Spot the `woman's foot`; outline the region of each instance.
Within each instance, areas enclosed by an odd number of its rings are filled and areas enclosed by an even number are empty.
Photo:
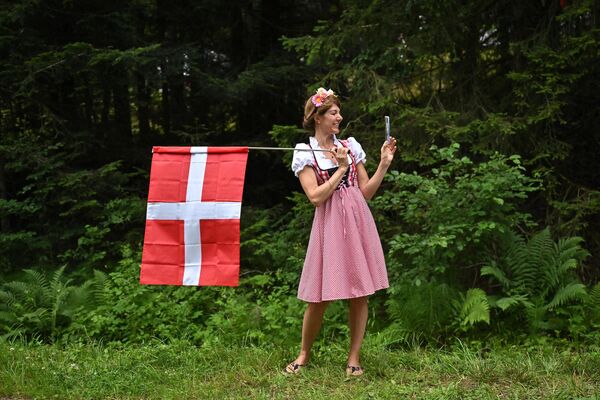
[[[302,369],[306,366],[309,360],[307,355],[301,354],[298,358],[286,366],[283,372],[286,374],[296,374],[300,373]]]
[[[346,375],[349,376],[359,376],[363,375],[364,371],[361,366],[357,365],[348,365],[346,369]]]
[[[300,364],[295,361],[287,365],[283,372],[288,375],[297,374],[301,372],[301,371],[305,366],[305,364]]]

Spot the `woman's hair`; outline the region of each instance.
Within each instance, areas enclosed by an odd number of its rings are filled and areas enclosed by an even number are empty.
[[[307,100],[305,104],[304,112],[303,127],[308,131],[314,131],[315,127],[315,119],[316,115],[322,115],[326,113],[334,104],[341,108],[341,104],[339,98],[334,94],[330,94],[332,95],[328,95],[318,107],[313,103],[313,96],[310,96]]]

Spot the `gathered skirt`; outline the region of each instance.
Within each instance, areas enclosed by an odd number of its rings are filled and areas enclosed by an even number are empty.
[[[308,246],[298,291],[298,298],[307,302],[317,302],[361,297],[373,294],[375,291],[389,287],[384,257],[379,235],[369,207],[358,186],[349,186],[335,191],[331,197],[322,205],[316,208]]]

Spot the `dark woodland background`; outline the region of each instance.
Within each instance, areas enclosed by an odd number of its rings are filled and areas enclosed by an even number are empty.
[[[249,157],[242,215],[242,279],[240,288],[187,288],[139,286],[138,281],[152,145],[234,145],[289,146],[308,137],[300,128],[304,100],[320,86],[331,88],[341,96],[344,118],[342,137],[355,136],[368,151],[367,170],[374,171],[384,134],[383,115],[390,115],[400,149],[387,179],[371,205],[386,252],[391,288],[372,297],[370,327],[388,346],[412,341],[442,343],[450,337],[515,339],[547,336],[580,341],[597,339],[600,322],[600,235],[598,229],[600,218],[600,90],[600,3],[591,0],[479,1],[470,0],[332,1],[251,0],[215,1],[93,1],[26,0],[0,3],[0,335],[52,342],[97,339],[121,342],[186,339],[199,344],[212,341],[297,343],[303,305],[294,298],[313,212],[289,166],[291,154],[253,150]],[[323,338],[337,337],[346,330],[344,312],[328,312]]]

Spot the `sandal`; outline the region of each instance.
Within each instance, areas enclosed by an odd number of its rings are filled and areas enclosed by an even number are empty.
[[[289,363],[283,371],[284,374],[291,375],[300,373],[300,371],[307,365],[305,364],[301,364],[295,362]]]
[[[346,369],[346,375],[349,376],[359,376],[363,375],[364,371],[362,367],[360,366],[354,366],[348,365]]]

